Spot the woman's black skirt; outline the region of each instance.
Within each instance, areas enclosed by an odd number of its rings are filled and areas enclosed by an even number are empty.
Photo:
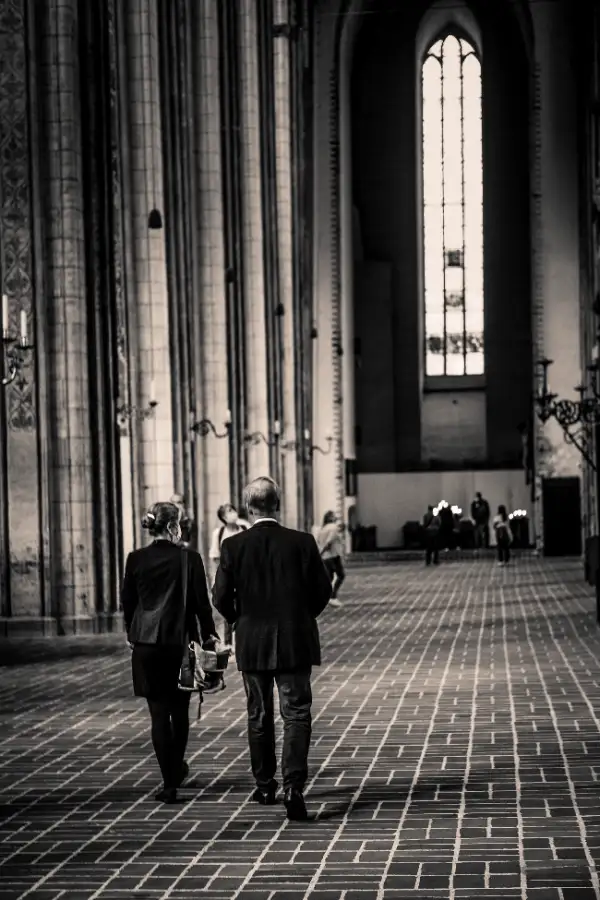
[[[134,694],[139,697],[143,697],[153,700],[164,700],[168,699],[178,692],[178,679],[184,651],[183,647],[152,644],[135,644],[132,653],[132,671]]]

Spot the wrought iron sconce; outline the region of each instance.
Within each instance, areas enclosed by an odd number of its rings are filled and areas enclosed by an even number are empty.
[[[288,451],[295,451],[300,447],[305,448],[308,456],[312,456],[315,451],[327,456],[331,453],[333,445],[333,436],[326,436],[327,449],[314,445],[310,446],[311,435],[308,429],[304,429],[302,440],[295,439],[289,440],[282,440],[281,427],[281,422],[278,420],[274,420],[272,430],[272,437],[269,438],[259,431],[253,432],[248,434],[244,437],[244,441],[249,444],[256,445],[262,442],[269,447],[273,447],[278,445],[281,450]]]
[[[273,437],[269,438],[260,431],[257,431],[249,433],[244,436],[244,442],[249,445],[256,446],[262,442],[268,447],[274,447],[280,442],[281,428],[279,420],[274,420],[272,432]]]
[[[14,382],[18,374],[27,364],[27,353],[34,349],[34,344],[29,342],[27,330],[27,315],[25,310],[21,310],[20,319],[20,333],[18,337],[10,333],[8,295],[2,295],[2,340],[3,358],[2,385],[5,387]]]
[[[260,430],[244,435],[244,443],[249,445],[256,446],[262,442],[269,447],[274,447],[277,443],[277,439],[273,440],[269,440]]]
[[[575,389],[579,394],[579,401],[560,399],[557,394],[550,392],[548,382],[548,370],[553,361],[548,359],[542,359],[537,363],[539,374],[539,389],[535,399],[538,417],[544,425],[553,417],[561,428],[566,442],[576,447],[589,466],[596,472],[596,464],[590,448],[590,428],[600,424],[600,394],[598,380],[598,363],[588,365],[589,384],[578,385]]]
[[[120,427],[124,428],[128,422],[135,421],[140,422],[154,418],[156,408],[159,402],[151,399],[145,407],[141,407],[134,404],[123,404],[117,405],[116,409],[117,421]],[[153,389],[150,396],[154,395]]]
[[[310,430],[305,429],[303,433],[303,438],[302,445],[306,450],[307,456],[310,457],[317,451],[323,455],[328,455],[331,453],[333,445],[333,437],[329,435],[326,438],[327,449],[324,449],[319,446],[310,444],[311,438]],[[296,450],[301,442],[293,440],[281,444],[283,450]],[[279,423],[275,423],[276,427]]]
[[[223,423],[225,430],[219,433],[211,419],[205,418],[195,422],[189,429],[202,437],[206,437],[212,433],[218,439],[229,438],[231,431],[231,413],[228,409]],[[189,417],[193,419],[195,414],[193,412]]]
[[[324,449],[319,446],[315,445],[311,445],[311,453],[318,452],[324,455],[328,455],[332,452],[333,446],[333,436],[327,435],[325,439],[327,445],[327,449]]]

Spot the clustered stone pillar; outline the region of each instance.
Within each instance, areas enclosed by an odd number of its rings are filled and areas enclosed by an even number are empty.
[[[44,111],[48,174],[48,212],[46,226],[47,279],[47,306],[39,313],[47,317],[49,398],[50,514],[50,561],[56,614],[66,631],[77,621],[93,615],[96,592],[94,537],[92,449],[89,408],[88,327],[85,280],[84,227],[81,139],[78,98],[80,81],[78,66],[78,5],[76,0],[48,0],[44,22],[43,51]]]
[[[360,16],[353,16],[346,25],[341,39],[340,56],[340,124],[340,214],[341,234],[340,248],[341,282],[340,313],[342,344],[344,352],[342,359],[342,396],[343,400],[342,419],[342,443],[344,460],[355,467],[356,455],[356,403],[355,380],[356,358],[354,352],[355,339],[354,324],[354,292],[355,258],[359,248],[354,246],[354,217],[352,180],[351,73],[354,44],[359,26]],[[350,521],[350,509],[357,504],[355,475],[350,484],[345,484],[344,521],[347,526]],[[347,552],[351,550],[351,534],[348,527],[345,532]]]
[[[145,504],[169,497],[173,490],[173,439],[169,330],[169,314],[166,269],[163,174],[159,69],[158,24],[156,0],[128,0],[127,15],[127,43],[131,181],[131,194],[130,198],[134,260],[134,295],[129,301],[135,303],[138,332],[138,396],[132,400],[143,410],[152,400],[157,402],[154,416],[141,422],[141,461]],[[148,217],[152,209],[157,209],[163,217],[163,229],[148,228]]]
[[[283,35],[274,39],[274,97],[278,253],[279,275],[279,298],[284,310],[283,323],[283,439],[302,448],[303,436],[297,433],[295,394],[296,386],[296,353],[295,338],[293,266],[292,201],[292,158],[290,104],[290,52],[289,39]],[[284,449],[281,455],[283,510],[286,524],[292,527],[298,527],[299,521],[298,495],[298,454],[303,450]],[[289,0],[274,0],[274,26],[289,24],[290,6]]]
[[[239,0],[241,91],[240,89],[243,204],[244,280],[247,371],[246,377],[247,428],[249,432],[260,432],[269,437],[271,424],[269,419],[266,358],[265,308],[264,245],[261,199],[260,132],[260,118],[256,0]],[[248,447],[248,479],[269,473],[269,448],[261,441]]]
[[[196,168],[199,198],[198,249],[200,294],[196,312],[201,322],[203,372],[200,380],[202,405],[195,410],[196,419],[209,418],[221,433],[229,404],[228,392],[227,313],[224,272],[223,168],[221,150],[221,130],[218,15],[217,4],[222,0],[204,0],[197,8],[194,17],[194,42],[197,52],[197,67],[195,76],[196,138],[197,153]],[[208,526],[207,533],[216,521],[216,509],[230,498],[230,463],[229,442],[210,434],[196,439],[200,491],[204,518]]]
[[[337,122],[333,122],[332,80],[339,78],[335,66],[334,41],[336,17],[331,15],[315,15],[315,101],[314,118],[315,140],[314,173],[315,188],[314,229],[314,264],[315,268],[314,299],[314,312],[318,333],[314,351],[313,408],[313,443],[320,444],[327,433],[332,433],[337,412],[335,408],[334,362],[332,316],[334,285],[333,259],[337,237],[332,227],[332,204],[336,203],[335,176],[331,156],[331,127],[337,131]],[[336,483],[336,447],[327,457],[317,453],[314,458],[314,516],[319,521],[327,509],[336,510],[338,506]]]

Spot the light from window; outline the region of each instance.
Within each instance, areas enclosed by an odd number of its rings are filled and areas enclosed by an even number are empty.
[[[430,46],[422,68],[424,261],[424,299],[426,348],[425,359],[427,375],[478,375],[484,373],[483,211],[481,90],[481,67],[473,47],[465,40],[450,35]]]

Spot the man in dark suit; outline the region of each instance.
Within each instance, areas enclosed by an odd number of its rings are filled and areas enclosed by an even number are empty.
[[[477,492],[474,500],[471,505],[471,517],[475,523],[475,541],[476,549],[485,548],[489,548],[489,533],[490,507],[488,501],[482,497],[481,492]]]
[[[303,794],[308,774],[307,764],[311,735],[311,669],[321,663],[319,634],[316,620],[331,598],[331,583],[312,535],[282,527],[277,520],[280,503],[280,489],[271,478],[261,477],[248,484],[243,495],[252,528],[224,540],[213,590],[213,605],[235,629],[237,666],[243,675],[248,707],[248,733],[252,770],[257,786],[252,799],[264,805],[275,803],[277,792],[273,694],[273,685],[277,684],[284,727],[282,769],[285,807],[289,819],[306,819],[307,815]]]

